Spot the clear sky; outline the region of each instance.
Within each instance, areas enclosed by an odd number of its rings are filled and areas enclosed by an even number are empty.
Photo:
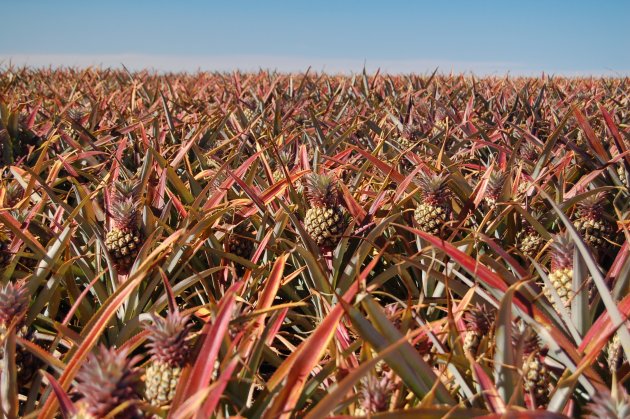
[[[306,69],[310,64],[315,70],[338,71],[382,70],[392,72],[429,72],[438,67],[442,72],[463,71],[481,74],[539,74],[543,71],[554,74],[630,75],[630,0],[588,1],[520,0],[381,1],[256,1],[250,0],[228,1],[88,1],[0,0],[0,66],[8,63],[38,65],[126,65],[133,68],[147,67],[159,70],[254,70],[260,67],[289,71]]]

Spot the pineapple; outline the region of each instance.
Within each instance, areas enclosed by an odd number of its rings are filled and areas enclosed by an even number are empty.
[[[544,407],[548,401],[550,393],[549,389],[551,378],[549,371],[545,365],[539,338],[531,328],[524,328],[522,329],[516,329],[513,334],[513,343],[515,347],[522,346],[522,367],[523,389],[531,398],[536,407]]]
[[[517,249],[526,257],[535,258],[538,254],[544,244],[544,238],[538,233],[534,227],[530,225],[524,217],[523,217],[521,221],[522,228],[517,232],[515,240]],[[540,215],[537,211],[532,214],[536,219],[540,219]]]
[[[186,340],[192,324],[189,320],[189,316],[183,316],[177,311],[173,311],[165,318],[152,313],[153,324],[145,324],[145,329],[149,331],[149,351],[151,355],[150,365],[146,368],[145,397],[152,405],[158,407],[171,403],[183,368],[188,361],[190,349]]]
[[[412,124],[408,124],[403,127],[399,137],[398,142],[402,149],[406,150],[416,146],[418,142],[424,135],[421,125]]]
[[[610,341],[607,345],[606,352],[606,359],[608,364],[611,371],[617,371],[621,367],[623,363],[627,362],[624,352],[621,346],[621,342],[620,338],[619,333],[615,333]]]
[[[574,244],[568,233],[562,233],[555,236],[551,245],[551,271],[549,275],[549,280],[565,306],[569,306],[574,294],[572,285],[573,271],[573,262]],[[552,292],[545,286],[543,289],[545,295],[548,299],[555,306]]]
[[[509,172],[501,170],[497,171],[493,171],[489,176],[485,194],[484,199],[488,205],[493,206],[500,200],[506,181],[509,175]]]
[[[586,407],[587,413],[582,417],[585,419],[625,419],[630,418],[630,397],[623,386],[620,385],[612,388],[612,393],[606,392],[601,393],[599,392],[595,393],[592,400]]]
[[[420,230],[438,236],[449,219],[452,211],[450,203],[450,192],[447,188],[447,176],[421,173],[418,182],[423,200],[423,202],[417,206],[414,212],[414,217]]]
[[[519,150],[519,154],[522,159],[528,162],[533,162],[537,161],[540,155],[538,148],[533,142],[529,141],[524,141]]]
[[[576,229],[580,234],[586,243],[597,254],[603,254],[611,247],[608,239],[614,237],[615,231],[612,223],[604,217],[604,206],[606,195],[600,193],[587,197],[578,204],[577,213],[577,217],[573,222]]]
[[[475,305],[477,306],[466,311],[463,318],[466,325],[466,332],[463,344],[464,351],[470,352],[474,355],[477,354],[482,339],[491,333],[496,313],[492,310],[490,310],[484,305]]]
[[[307,232],[319,247],[324,248],[334,248],[338,243],[349,222],[347,211],[341,205],[337,181],[333,176],[325,174],[318,174],[312,173],[307,180],[307,195],[311,208],[308,209],[305,216],[304,223]]]
[[[117,182],[115,191],[112,195],[111,214],[113,222],[113,226],[107,234],[105,244],[113,259],[120,274],[124,274],[128,273],[137,255],[142,244],[143,238],[141,233],[137,225],[137,220],[139,201],[138,197],[139,187],[138,182],[128,181],[126,182]]]
[[[227,238],[226,249],[227,253],[232,253],[242,258],[249,259],[254,248],[254,243],[251,236],[251,230],[241,224],[234,228],[232,232]]]
[[[142,418],[141,413],[136,405],[139,401],[140,373],[136,365],[139,360],[138,356],[128,360],[128,351],[123,349],[119,351],[100,346],[95,354],[90,354],[78,373],[77,378],[78,384],[74,390],[82,396],[79,402],[79,413],[74,418],[92,418],[97,419],[109,417],[111,412],[125,402],[131,403],[125,410],[116,414],[114,418]]]
[[[0,224],[0,265],[5,266],[10,262],[12,255],[9,248],[11,241],[11,233],[5,228],[4,224]]]
[[[22,319],[28,308],[29,300],[26,287],[16,283],[9,282],[4,285],[0,286],[0,341],[4,339],[9,327],[13,324],[16,326],[21,324]]]
[[[380,412],[384,412],[388,410],[390,406],[390,402],[392,394],[396,388],[393,378],[393,372],[388,369],[384,369],[375,375],[369,375],[361,381],[359,401],[360,399],[360,407],[355,411],[355,415],[368,415]]]

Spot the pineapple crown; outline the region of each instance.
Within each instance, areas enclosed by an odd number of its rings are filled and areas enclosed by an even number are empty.
[[[471,308],[465,312],[463,319],[466,325],[466,329],[469,331],[474,331],[480,334],[488,334],[492,328],[496,315],[495,309],[490,309],[484,304],[474,306],[476,307]]]
[[[360,397],[361,404],[364,410],[369,413],[374,413],[388,410],[391,394],[395,389],[395,385],[388,373],[383,375],[381,378],[370,375],[362,380],[361,392]]]
[[[189,316],[182,316],[178,310],[169,313],[165,318],[153,313],[151,314],[152,322],[144,325],[145,330],[149,331],[149,351],[153,359],[157,361],[166,363],[171,366],[183,366],[187,360],[189,349],[186,339],[192,326]]]
[[[4,285],[0,286],[0,328],[4,329],[14,322],[19,322],[26,312],[28,308],[28,289],[22,284],[9,282]]]
[[[551,272],[562,269],[572,269],[573,263],[574,243],[567,231],[563,233],[560,233],[554,236],[551,245]]]
[[[418,176],[417,184],[420,188],[421,194],[425,201],[433,205],[442,205],[446,204],[451,195],[447,185],[448,178],[448,174],[437,174],[421,172]]]
[[[486,191],[488,199],[494,202],[499,199],[503,190],[505,183],[508,178],[509,172],[504,170],[498,170],[492,172],[489,177]]]
[[[607,198],[607,194],[605,192],[601,192],[594,195],[589,196],[581,201],[577,205],[577,213],[578,217],[582,218],[586,218],[594,220],[601,218],[604,210],[605,202]]]
[[[138,202],[132,198],[128,198],[119,201],[117,200],[112,203],[111,209],[111,213],[115,226],[119,228],[130,228],[135,227],[138,208]]]
[[[111,197],[114,202],[121,201],[125,200],[130,198],[136,201],[138,201],[141,190],[141,181],[132,179],[130,180],[117,181],[114,186]]]
[[[311,204],[312,205],[318,207],[332,207],[338,205],[339,201],[339,192],[337,180],[333,175],[312,173],[308,176],[307,181],[308,188],[307,191],[307,196]]]
[[[28,289],[21,284],[9,282],[4,285],[0,286],[0,327],[5,328],[14,322],[19,322],[26,312],[29,304]]]
[[[606,391],[602,392],[598,392],[594,395],[592,401],[586,406],[587,414],[582,418],[587,419],[620,418],[626,418],[630,417],[630,397],[623,386],[619,385],[616,389],[614,387],[612,393]]]
[[[81,394],[83,403],[85,403],[87,412],[96,418],[102,418],[118,406],[124,403],[139,400],[140,372],[136,365],[139,361],[139,357],[128,358],[128,350],[124,349],[118,351],[113,348],[109,349],[104,346],[100,346],[95,354],[90,354],[86,362],[79,371],[77,377],[79,384],[76,388],[77,392]],[[136,409],[132,406],[128,412],[121,413],[119,417],[134,417],[133,413]]]
[[[539,337],[531,327],[524,327],[521,325],[516,325],[514,329],[512,336],[512,342],[515,347],[522,346],[523,350],[523,356],[526,357],[530,356],[532,354],[537,353],[541,350],[540,339]]]

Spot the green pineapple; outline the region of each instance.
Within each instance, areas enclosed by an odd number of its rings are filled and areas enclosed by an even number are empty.
[[[77,375],[77,384],[74,390],[82,396],[78,404],[79,412],[73,419],[86,418],[100,419],[107,417],[111,417],[110,413],[124,402],[131,402],[128,407],[113,417],[120,419],[134,419],[143,417],[137,406],[140,399],[139,393],[140,383],[140,372],[136,366],[139,357],[128,359],[128,351],[124,349],[118,351],[100,346],[95,354],[90,354],[87,360],[82,366]]]
[[[175,394],[176,388],[183,368],[189,360],[190,348],[187,339],[192,325],[188,316],[182,316],[178,310],[170,313],[164,318],[156,314],[151,315],[153,322],[144,326],[149,332],[149,350],[151,357],[149,365],[146,369],[145,396],[150,403],[157,407],[170,404]]]
[[[325,174],[318,174],[312,173],[307,180],[307,196],[311,206],[307,211],[305,216],[304,223],[307,233],[310,235],[317,245],[323,248],[334,248],[338,243],[349,222],[347,211],[342,207],[338,188],[337,181],[333,176]]]
[[[414,217],[420,230],[437,236],[444,231],[445,225],[450,218],[452,211],[450,200],[451,194],[447,187],[447,175],[440,175],[421,173],[419,176],[418,183],[423,202],[418,205],[414,212]]]
[[[113,226],[107,234],[105,242],[106,247],[113,259],[117,269],[120,274],[124,274],[128,273],[136,258],[144,240],[141,232],[138,227],[138,215],[139,201],[138,197],[139,189],[139,184],[136,182],[128,181],[117,183],[115,191],[112,195],[111,212]]]

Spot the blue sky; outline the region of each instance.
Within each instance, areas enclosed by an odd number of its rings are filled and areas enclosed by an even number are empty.
[[[538,74],[543,71],[558,74],[630,74],[630,1],[480,1],[318,1],[149,1],[85,1],[1,0],[3,18],[0,27],[0,61],[34,65],[118,65],[122,62],[133,68],[149,67],[159,70],[217,70],[274,68],[285,71],[300,70],[312,65],[315,70],[338,71],[360,71],[364,64],[370,72],[379,68],[391,72],[428,72],[438,66],[444,73],[452,70],[489,74]]]

